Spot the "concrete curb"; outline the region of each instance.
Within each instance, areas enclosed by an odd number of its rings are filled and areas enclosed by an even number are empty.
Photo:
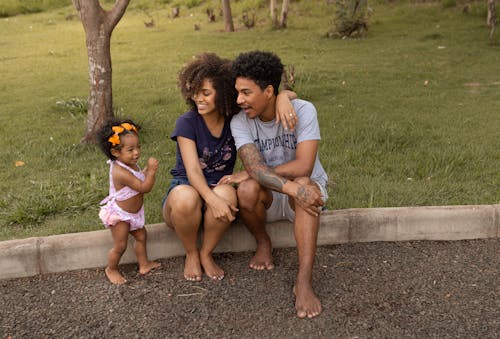
[[[323,245],[352,242],[429,240],[461,240],[500,237],[500,204],[491,205],[443,206],[355,209],[328,211],[322,213],[317,245]],[[39,274],[59,272],[71,270],[101,267],[105,267],[107,262],[107,254],[112,245],[111,233],[107,230],[6,241],[0,242],[0,279],[6,279],[33,276]],[[162,224],[145,225],[148,232],[148,254],[151,259],[166,258],[184,255],[182,245],[173,231]],[[216,252],[235,252],[255,249],[255,240],[241,223],[236,223],[226,233],[216,249]],[[286,220],[267,225],[275,248],[295,246],[294,232],[291,223]],[[127,250],[120,263],[132,263],[136,260],[133,251],[133,240],[130,236]]]

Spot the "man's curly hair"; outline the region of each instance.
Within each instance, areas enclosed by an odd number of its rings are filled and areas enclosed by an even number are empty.
[[[284,68],[279,57],[272,52],[262,51],[252,51],[250,52],[242,53],[234,60],[232,68],[234,78],[242,77],[251,79],[263,90],[269,85],[273,86],[275,96],[279,93],[279,88]]]
[[[197,94],[201,89],[205,79],[210,80],[216,92],[215,101],[216,109],[227,119],[229,119],[240,110],[236,102],[237,92],[234,86],[234,80],[231,70],[231,64],[230,60],[221,58],[214,53],[204,53],[195,57],[195,59],[187,65],[179,72],[178,83],[182,95],[186,102],[193,110],[197,111],[196,104],[192,98],[194,94]]]

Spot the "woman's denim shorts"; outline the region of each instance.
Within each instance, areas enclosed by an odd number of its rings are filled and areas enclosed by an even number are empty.
[[[165,195],[164,196],[162,202],[162,208],[163,208],[169,194],[173,188],[179,185],[190,185],[189,181],[187,177],[175,177],[171,179],[170,184]],[[217,184],[217,182],[213,181],[208,181],[208,185],[212,186]]]

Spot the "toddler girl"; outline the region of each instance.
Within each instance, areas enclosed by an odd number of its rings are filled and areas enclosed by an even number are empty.
[[[112,284],[122,284],[127,281],[118,270],[118,265],[121,257],[126,249],[129,232],[135,239],[134,250],[137,257],[140,274],[145,274],[155,268],[160,266],[160,263],[148,260],[146,247],[147,237],[146,229],[144,227],[145,222],[143,200],[144,193],[150,192],[155,182],[155,174],[158,168],[158,160],[149,157],[147,166],[142,172],[137,163],[140,157],[140,144],[138,136],[139,127],[130,120],[118,120],[114,119],[103,126],[98,135],[99,145],[107,157],[110,165],[109,178],[110,187],[108,196],[100,203],[105,205],[101,207],[99,215],[106,228],[110,228],[114,244],[108,255],[108,264],[105,270],[106,276]]]

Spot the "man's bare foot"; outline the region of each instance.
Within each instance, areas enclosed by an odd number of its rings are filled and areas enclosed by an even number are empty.
[[[311,285],[308,283],[301,283],[303,284],[297,282],[294,287],[293,290],[296,299],[295,306],[297,313],[298,318],[312,318],[318,316],[322,311],[322,307],[320,301],[314,292]]]
[[[200,256],[201,264],[204,270],[206,275],[210,278],[214,280],[222,280],[224,277],[224,270],[221,268],[215,263],[211,254],[207,255],[200,254]]]
[[[149,261],[144,265],[139,266],[139,273],[143,275],[148,273],[153,270],[161,266],[161,263],[153,261]]]
[[[274,267],[272,255],[272,246],[270,242],[266,242],[258,243],[257,246],[256,252],[254,256],[250,261],[249,265],[251,269],[258,270],[272,270]]]
[[[196,252],[195,252],[191,254],[186,254],[185,264],[184,271],[184,278],[189,281],[201,281],[202,277],[202,272],[201,268],[199,254],[197,250]]]
[[[105,268],[105,273],[108,279],[112,284],[119,285],[123,284],[127,282],[125,278],[123,276],[119,271],[115,269],[111,269],[108,267]]]

